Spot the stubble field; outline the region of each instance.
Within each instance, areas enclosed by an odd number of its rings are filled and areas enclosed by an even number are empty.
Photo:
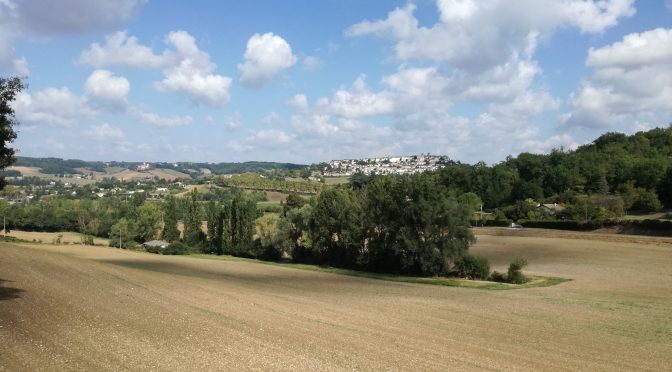
[[[246,262],[158,256],[100,247],[0,244],[0,370],[216,370],[229,369],[284,370],[629,370],[667,370],[672,363],[672,240],[630,241],[595,240],[579,236],[499,236],[481,231],[472,252],[489,257],[495,269],[502,271],[513,256],[523,253],[529,260],[528,274],[571,278],[570,282],[551,287],[496,291],[390,282]]]

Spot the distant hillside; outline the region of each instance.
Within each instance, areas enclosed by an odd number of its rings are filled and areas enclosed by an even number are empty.
[[[14,165],[18,167],[25,167],[38,168],[40,173],[53,175],[70,174],[86,174],[90,172],[98,172],[105,173],[108,168],[119,168],[134,171],[138,170],[138,166],[148,164],[150,169],[163,169],[182,173],[197,177],[209,172],[216,175],[253,172],[258,173],[271,170],[289,171],[306,168],[306,165],[287,163],[263,162],[223,163],[198,163],[184,162],[172,163],[160,162],[152,163],[130,162],[118,162],[86,161],[74,159],[63,159],[51,157],[47,158],[19,157]]]

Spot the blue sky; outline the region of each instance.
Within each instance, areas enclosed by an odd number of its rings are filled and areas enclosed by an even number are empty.
[[[257,160],[308,163],[344,158],[422,153],[445,154],[458,161],[494,163],[523,151],[544,152],[557,147],[574,148],[607,131],[634,132],[672,123],[672,1],[584,0],[290,1],[220,1],[162,2],[154,0],[0,0],[0,75],[24,75],[29,86],[14,104],[20,124],[15,145],[20,155],[105,160],[150,161],[238,161]]]

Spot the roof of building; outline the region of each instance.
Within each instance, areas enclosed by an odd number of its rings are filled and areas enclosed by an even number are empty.
[[[153,240],[143,243],[144,246],[157,247],[166,247],[171,244],[170,243],[166,241],[160,240]]]

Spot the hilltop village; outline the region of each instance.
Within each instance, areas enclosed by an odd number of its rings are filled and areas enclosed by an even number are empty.
[[[420,172],[437,170],[445,165],[449,160],[448,156],[441,155],[419,154],[421,155],[402,156],[384,157],[357,159],[333,160],[326,164],[322,170],[322,175],[326,177],[353,176],[353,174],[360,173],[368,175],[375,174],[379,175],[394,174],[411,174]]]

